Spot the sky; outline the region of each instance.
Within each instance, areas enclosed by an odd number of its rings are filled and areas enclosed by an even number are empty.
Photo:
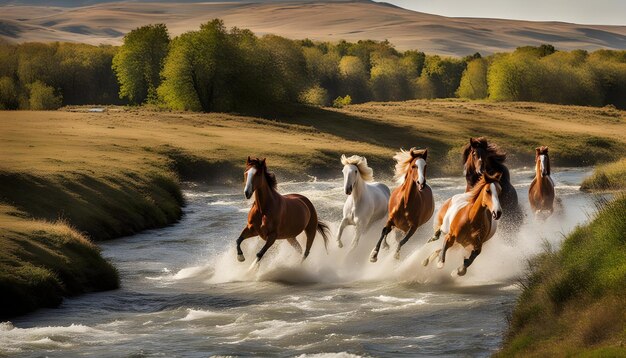
[[[626,25],[626,0],[384,0],[387,2],[404,8],[427,13],[453,17],[482,17],[542,21],[560,21],[584,24],[615,25]]]

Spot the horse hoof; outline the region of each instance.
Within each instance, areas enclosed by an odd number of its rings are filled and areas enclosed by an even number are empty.
[[[338,244],[338,248],[343,248],[343,246],[344,246],[342,242],[338,241],[337,244]]]
[[[239,262],[244,262],[245,260],[245,258],[243,254],[239,254],[238,253],[237,258]]]
[[[422,261],[422,265],[426,267],[427,265],[428,267],[429,262],[429,258],[427,258]]]
[[[466,273],[467,269],[463,267],[464,268],[459,268],[456,270],[456,274],[459,276],[464,276]]]
[[[444,266],[444,262],[440,261],[438,261],[437,266],[438,269],[442,269]]]
[[[377,262],[377,255],[372,255],[370,258],[370,262],[374,263]]]
[[[388,250],[390,247],[386,242],[384,243],[383,244],[383,248],[384,250]]]
[[[400,259],[400,252],[398,251],[397,250],[394,256],[395,259],[398,260]]]

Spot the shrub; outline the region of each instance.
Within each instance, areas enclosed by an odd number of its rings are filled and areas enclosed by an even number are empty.
[[[300,96],[300,101],[303,103],[316,106],[327,106],[329,101],[328,96],[328,91],[320,86],[316,85],[304,91]]]
[[[62,104],[62,99],[61,95],[56,95],[53,88],[39,81],[36,81],[30,85],[29,109],[34,110],[51,110],[60,108]]]
[[[346,96],[342,98],[341,96],[337,97],[333,102],[333,107],[338,108],[343,108],[343,107],[351,104],[352,102],[350,95],[346,95]]]

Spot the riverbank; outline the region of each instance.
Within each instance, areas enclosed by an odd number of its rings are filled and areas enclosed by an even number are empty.
[[[589,224],[579,227],[566,238],[560,250],[556,251],[549,250],[531,261],[529,272],[521,282],[523,289],[512,315],[508,335],[503,349],[497,356],[568,356],[611,357],[624,356],[626,337],[626,263],[624,234],[626,230],[624,215],[626,211],[626,195],[618,194],[617,198],[601,209]]]
[[[180,180],[236,185],[242,180],[244,160],[249,155],[268,158],[268,165],[278,173],[280,180],[307,179],[311,175],[336,178],[340,173],[340,154],[365,154],[374,168],[376,178],[389,178],[392,174],[392,155],[399,148],[426,147],[430,149],[429,176],[460,174],[459,151],[470,136],[486,135],[509,151],[511,166],[529,166],[533,164],[534,146],[550,144],[553,165],[590,165],[615,159],[625,154],[626,112],[613,109],[549,105],[543,104],[472,102],[441,100],[353,105],[341,110],[295,107],[270,114],[253,116],[213,113],[208,114],[159,112],[136,108],[112,108],[102,113],[92,113],[83,108],[49,112],[24,111],[16,112],[0,112],[0,202],[13,208],[30,220],[54,222],[60,219],[90,239],[105,240],[172,223],[180,218],[183,201],[180,189]],[[11,215],[1,212],[7,231],[16,232]],[[28,263],[38,267],[49,267],[39,255],[30,256]],[[19,257],[24,257],[29,248],[21,245]],[[2,245],[9,245],[8,236],[2,235]],[[25,240],[36,240],[31,234],[25,234]]]

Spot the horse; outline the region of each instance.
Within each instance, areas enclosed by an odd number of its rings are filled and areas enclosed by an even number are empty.
[[[528,194],[530,205],[536,217],[543,211],[546,211],[548,214],[546,218],[552,214],[554,209],[553,207],[555,196],[554,182],[550,176],[550,163],[547,146],[536,147],[535,166],[535,176],[530,186]]]
[[[302,255],[302,249],[295,237],[303,231],[306,233],[306,241],[305,250],[302,258],[303,262],[308,256],[317,231],[322,235],[326,250],[330,231],[328,225],[318,220],[317,212],[308,198],[298,194],[280,195],[277,190],[277,181],[275,175],[268,171],[265,158],[261,159],[252,159],[248,157],[244,174],[244,195],[249,200],[254,193],[254,202],[249,212],[247,224],[236,241],[237,255],[238,261],[243,262],[245,258],[240,246],[244,240],[251,237],[258,236],[266,243],[256,255],[255,263],[259,262],[267,251],[277,239],[286,239],[298,253]]]
[[[467,269],[481,252],[482,245],[494,235],[497,227],[497,222],[503,214],[499,199],[502,192],[500,181],[503,175],[499,172],[492,176],[484,172],[470,191],[456,195],[446,201],[438,213],[436,223],[436,230],[445,233],[445,237],[442,248],[435,251],[421,263],[425,266],[439,255],[438,268],[443,268],[445,261],[446,251],[456,243],[462,245],[467,251],[462,265],[451,273],[461,276],[465,275]],[[466,255],[469,248],[470,255]]]
[[[386,240],[387,235],[391,232],[394,227],[405,232],[405,236],[398,244],[395,255],[396,260],[400,258],[400,249],[416,231],[418,227],[424,224],[432,217],[434,210],[434,199],[432,191],[426,182],[426,172],[427,149],[420,149],[412,148],[408,151],[402,150],[393,157],[396,161],[395,172],[395,181],[401,185],[392,191],[388,207],[388,220],[377,243],[370,256],[370,262],[376,262],[381,243],[385,241],[384,249],[388,247]]]
[[[507,155],[497,144],[488,142],[485,137],[470,138],[469,143],[464,146],[462,157],[463,157],[464,173],[466,180],[466,192],[470,192],[479,181],[483,173],[487,173],[491,175],[495,173],[501,173],[500,184],[502,188],[502,192],[500,198],[502,209],[506,215],[503,221],[504,226],[518,227],[521,223],[523,219],[523,214],[520,206],[518,200],[517,192],[511,183],[509,170],[504,163],[506,159]]]
[[[355,236],[351,245],[351,251],[357,246],[360,238],[370,227],[375,222],[387,216],[387,208],[390,195],[390,190],[386,185],[377,182],[373,182],[373,170],[368,166],[366,158],[361,156],[355,155],[348,157],[341,155],[341,163],[343,164],[344,188],[345,193],[348,197],[343,208],[343,217],[339,229],[337,237],[337,243],[340,249],[344,246],[341,240],[342,233],[346,226],[351,225],[355,225]]]

